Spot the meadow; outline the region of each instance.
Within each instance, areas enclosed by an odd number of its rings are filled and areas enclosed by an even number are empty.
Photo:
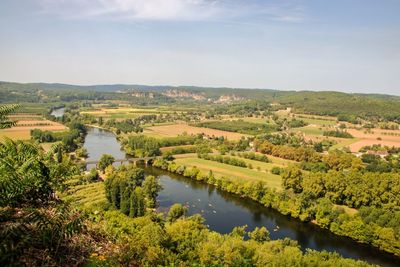
[[[253,169],[239,167],[217,162],[198,158],[196,154],[186,154],[182,155],[176,155],[175,163],[182,165],[190,167],[196,166],[197,168],[207,174],[210,170],[218,177],[224,177],[235,180],[252,182],[257,181],[261,181],[266,183],[270,188],[274,188],[278,190],[282,189],[281,185],[282,181],[281,176],[270,173],[270,170],[275,166],[282,167],[282,165],[274,163],[266,163],[253,160],[243,159],[248,163],[253,164]],[[235,158],[241,159],[243,158],[236,157]],[[258,171],[257,167],[261,168]]]
[[[71,186],[66,193],[67,196],[64,199],[68,201],[73,201],[82,208],[87,209],[93,207],[100,207],[107,202],[105,194],[104,183],[102,182],[91,183],[87,184]]]
[[[300,132],[306,135],[307,136],[322,136],[324,131],[324,128],[310,125],[307,126],[298,128],[295,128],[288,131],[291,132]]]
[[[5,137],[15,140],[29,140],[31,137],[30,131],[33,129],[36,129],[52,131],[63,131],[67,129],[64,125],[59,123],[47,120],[43,118],[39,119],[34,118],[33,120],[18,121],[16,126],[6,129],[0,129],[0,139],[3,139]]]
[[[138,117],[142,115],[149,115],[156,114],[165,113],[165,114],[173,112],[173,111],[160,108],[142,108],[124,107],[108,108],[98,107],[100,108],[84,109],[79,113],[90,115],[96,117],[100,117],[114,119],[133,119]]]
[[[232,117],[226,117],[228,118],[223,118],[223,120],[230,120],[228,121],[237,120],[242,120],[246,122],[262,124],[266,124],[269,119],[266,117]]]
[[[229,140],[239,140],[243,137],[248,135],[237,133],[207,128],[201,127],[190,126],[186,124],[170,124],[168,125],[146,127],[144,131],[144,134],[155,137],[169,137],[176,136],[180,135],[184,133],[191,134],[204,134],[211,137],[213,136],[216,137],[222,136],[227,138]]]
[[[328,116],[323,116],[304,114],[294,114],[294,117],[300,119],[301,119],[310,124],[318,125],[323,126],[332,126],[337,124],[337,119],[336,117]]]

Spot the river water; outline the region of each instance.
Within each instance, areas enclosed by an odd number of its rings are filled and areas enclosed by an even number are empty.
[[[297,241],[303,250],[307,248],[318,250],[334,251],[345,257],[364,260],[370,263],[391,267],[400,265],[400,258],[384,252],[370,246],[358,243],[348,238],[335,235],[309,223],[303,223],[298,220],[283,215],[258,203],[219,190],[212,186],[155,168],[149,167],[144,167],[146,173],[158,176],[163,187],[159,194],[160,211],[168,210],[173,203],[179,203],[189,206],[189,214],[199,213],[204,217],[209,228],[220,233],[229,233],[233,227],[247,225],[249,231],[257,227],[266,226],[272,239],[281,239],[287,237]],[[84,144],[89,154],[89,160],[98,160],[103,153],[111,154],[116,158],[121,159],[125,157],[124,152],[120,150],[120,146],[113,133],[95,128],[89,128]]]

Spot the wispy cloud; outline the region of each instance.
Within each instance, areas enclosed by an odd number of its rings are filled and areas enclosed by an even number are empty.
[[[64,18],[71,19],[99,19],[122,20],[164,20],[187,21],[199,21],[221,19],[234,19],[249,16],[260,16],[264,19],[286,22],[300,22],[304,20],[304,14],[303,9],[289,4],[284,1],[266,0],[35,0],[40,6],[43,13],[54,15]]]
[[[105,19],[136,20],[202,20],[216,16],[219,11],[219,7],[217,5],[217,1],[199,0],[37,0],[41,7],[43,12],[60,16],[64,18],[75,19],[90,18]]]

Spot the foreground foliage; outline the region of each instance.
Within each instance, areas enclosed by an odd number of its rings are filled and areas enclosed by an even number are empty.
[[[174,204],[170,209],[166,217],[147,210],[146,215],[132,218],[123,214],[120,210],[116,210],[106,197],[107,183],[105,188],[101,182],[77,187],[70,191],[71,196],[80,199],[81,206],[89,215],[92,228],[113,240],[114,245],[109,245],[106,251],[100,249],[90,257],[88,262],[90,266],[137,266],[274,266],[369,266],[365,262],[344,259],[335,253],[319,252],[308,250],[303,254],[296,242],[289,239],[270,241],[268,231],[265,227],[257,228],[251,232],[247,232],[245,227],[237,227],[229,234],[222,235],[211,231],[205,226],[203,218],[198,215],[186,217],[186,208],[179,204]],[[140,169],[129,167],[137,173],[136,177],[142,177]],[[98,194],[102,195],[102,200],[97,199]],[[91,196],[91,191],[97,191],[95,195]],[[119,172],[124,171],[113,170]]]
[[[7,140],[0,145],[0,265],[5,266],[13,264],[18,265],[57,265],[63,263],[75,264],[83,260],[86,250],[76,243],[75,235],[82,230],[82,217],[56,196],[55,189],[60,188],[60,182],[77,171],[66,158],[60,163],[55,161],[55,147],[45,154],[41,149],[34,145],[20,141]],[[76,254],[75,258],[68,258],[66,254]],[[63,177],[58,176],[61,169]],[[61,166],[69,166],[64,168]]]

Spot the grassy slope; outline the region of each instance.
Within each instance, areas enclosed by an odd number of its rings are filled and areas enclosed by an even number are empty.
[[[270,169],[275,165],[270,163],[264,163],[256,161],[251,160],[247,160],[253,165],[254,169],[250,169],[241,167],[234,166],[217,162],[201,159],[200,159],[195,156],[189,156],[185,157],[180,157],[175,160],[176,163],[191,167],[195,166],[206,173],[211,169],[215,175],[220,177],[223,176],[232,179],[238,179],[244,181],[262,181],[272,188],[281,189],[281,177],[270,173],[265,171],[266,169]],[[261,170],[259,171],[255,168],[258,166],[262,166]]]
[[[228,121],[237,120],[242,120],[246,122],[256,123],[261,124],[266,124],[266,123],[268,120],[268,118],[254,117],[230,117],[223,119]]]
[[[163,153],[171,151],[178,148],[188,149],[190,148],[194,148],[197,146],[193,145],[178,145],[178,146],[162,147],[160,149],[161,152]]]
[[[307,135],[319,136],[323,136],[323,134],[324,130],[319,129],[319,127],[310,126],[306,126],[304,127],[294,128],[289,131],[294,132],[301,132]]]
[[[64,199],[74,201],[75,203],[84,208],[99,207],[106,203],[105,191],[103,182],[95,182],[97,183],[92,183],[84,185],[80,185],[72,187],[68,192],[70,194]]]
[[[262,171],[263,170],[267,170],[269,171],[274,167],[283,167],[287,166],[291,164],[295,164],[296,162],[279,158],[275,157],[268,156],[268,158],[272,161],[269,163],[267,163],[259,161],[247,159],[236,156],[232,156],[228,155],[229,157],[239,159],[244,161],[248,164],[253,164],[251,165],[255,168],[260,167]]]
[[[321,126],[325,125],[327,126],[331,126],[336,125],[336,121],[328,120],[319,119],[305,118],[296,118],[302,120],[308,123],[308,124],[312,124]]]
[[[350,145],[361,140],[362,139],[356,138],[352,138],[354,139],[346,139],[334,145],[329,149],[331,150],[340,149],[342,148]]]

